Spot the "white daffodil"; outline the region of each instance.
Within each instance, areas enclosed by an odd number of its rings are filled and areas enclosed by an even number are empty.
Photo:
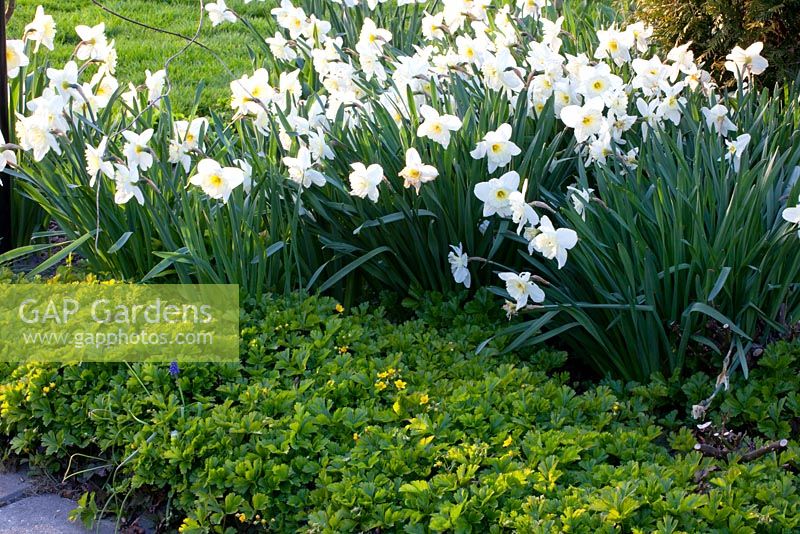
[[[17,165],[17,160],[16,155],[14,151],[6,148],[2,148],[7,144],[1,132],[0,135],[0,173],[5,170],[5,168],[9,165],[13,167]],[[0,185],[2,185],[2,180],[0,180]]]
[[[633,34],[629,32],[617,30],[616,26],[612,25],[608,30],[600,30],[596,31],[599,42],[599,44],[593,56],[597,59],[611,58],[618,67],[631,60],[630,51],[636,44]]]
[[[671,121],[676,125],[680,123],[682,108],[686,103],[686,98],[680,95],[684,88],[684,84],[680,82],[672,86],[662,80],[661,88],[664,95],[658,106],[657,111],[658,116]]]
[[[642,22],[637,22],[626,27],[625,31],[632,35],[635,43],[636,48],[641,54],[647,51],[649,47],[649,39],[652,35],[653,31],[653,27],[645,24]]]
[[[573,128],[576,139],[579,143],[583,142],[591,136],[597,134],[601,130],[604,123],[603,110],[605,105],[601,97],[596,97],[589,100],[582,106],[576,105],[572,105],[562,108],[560,116],[562,121],[567,126]]]
[[[293,6],[291,0],[282,0],[280,7],[271,9],[271,14],[275,17],[278,24],[289,31],[290,38],[294,40],[298,39],[304,32],[308,23],[308,18],[302,8]]]
[[[377,27],[371,19],[367,17],[364,20],[360,33],[358,42],[356,45],[356,51],[362,56],[367,56],[376,57],[383,54],[383,47],[392,40],[392,33],[385,29]]]
[[[297,53],[291,42],[284,37],[280,32],[276,32],[272,38],[265,39],[265,42],[270,46],[270,51],[275,58],[280,60],[289,62],[294,61],[297,57]]]
[[[33,151],[33,157],[36,162],[41,161],[51,149],[60,156],[61,149],[46,116],[42,113],[35,113],[27,118],[17,114],[16,132],[18,141],[23,150],[28,151]]]
[[[483,212],[483,217],[488,217],[495,214],[506,218],[512,216],[512,208],[510,202],[511,194],[518,189],[520,180],[519,174],[514,171],[510,171],[499,177],[475,185],[474,190],[476,197],[484,203]]]
[[[87,144],[85,150],[86,170],[89,177],[89,183],[90,187],[94,187],[97,176],[101,173],[110,179],[114,179],[114,167],[112,163],[104,160],[108,138],[104,136],[98,146],[95,148]]]
[[[242,159],[235,159],[234,164],[240,168],[243,172],[244,178],[243,184],[243,189],[245,193],[249,195],[251,191],[252,187],[252,167],[246,160]]]
[[[25,45],[22,40],[6,40],[6,50],[7,72],[9,78],[16,78],[21,68],[27,66],[29,63],[29,59],[24,53]]]
[[[782,218],[788,222],[795,225],[800,225],[800,205],[791,208],[787,208],[782,211]],[[800,230],[798,230],[798,236],[800,236]]]
[[[574,186],[568,186],[568,197],[572,202],[574,210],[585,220],[585,207],[590,203],[591,194],[595,191],[590,188],[586,189],[578,187],[577,184]]]
[[[211,199],[220,199],[226,204],[233,189],[243,184],[245,178],[244,171],[238,167],[222,167],[217,161],[207,158],[202,160],[198,164],[196,174],[190,178],[189,182],[193,185],[200,187]]]
[[[63,69],[48,68],[45,73],[50,81],[50,86],[54,88],[58,93],[68,98],[81,96],[77,89],[79,86],[78,81],[79,71],[78,66],[74,61],[70,61],[65,64]]]
[[[517,7],[521,12],[523,18],[530,17],[539,18],[542,9],[550,4],[550,0],[517,0],[516,3]]]
[[[125,204],[134,197],[140,205],[144,205],[144,197],[142,192],[138,185],[139,179],[138,171],[136,167],[129,167],[122,164],[115,164],[116,170],[114,174],[115,186],[115,195],[114,200],[116,204],[121,205]]]
[[[532,240],[529,245],[529,252],[535,250],[542,254],[546,259],[556,259],[560,270],[567,261],[568,250],[572,249],[577,243],[577,233],[573,230],[565,228],[555,229],[548,216],[542,216],[538,229],[538,233]]]
[[[433,107],[424,104],[419,111],[424,120],[422,124],[418,127],[417,136],[422,137],[426,137],[438,143],[447,148],[451,138],[451,132],[457,131],[462,127],[462,122],[458,117],[451,115],[440,115]]]
[[[176,137],[184,146],[186,150],[198,150],[201,146],[201,136],[208,126],[208,119],[201,117],[193,119],[191,122],[185,120],[175,121],[173,125]]]
[[[534,303],[540,303],[544,301],[545,297],[544,291],[535,283],[530,280],[532,276],[530,272],[523,272],[519,274],[509,272],[504,273],[499,273],[498,277],[506,283],[506,290],[511,298],[516,301],[516,309],[517,311],[526,306],[529,299]]]
[[[310,150],[302,145],[299,149],[296,157],[285,157],[281,160],[288,167],[290,179],[301,187],[307,189],[313,184],[319,186],[325,185],[326,180],[323,174],[312,168],[313,164]]]
[[[418,194],[420,190],[421,184],[432,181],[438,176],[438,171],[434,166],[428,165],[423,163],[419,154],[416,149],[412,147],[407,150],[405,156],[405,167],[398,173],[400,177],[404,178],[404,188],[414,187]]]
[[[153,160],[153,154],[147,145],[151,139],[154,132],[154,129],[148,129],[139,134],[131,131],[123,131],[122,135],[127,141],[123,148],[123,152],[130,167],[138,168],[144,171],[148,170],[152,166]]]
[[[377,164],[371,164],[368,168],[362,163],[358,162],[350,164],[353,171],[349,176],[349,181],[351,188],[350,194],[363,199],[368,197],[372,202],[377,202],[379,195],[378,186],[383,179],[384,173],[383,168]]]
[[[530,204],[526,201],[526,195],[528,184],[527,178],[523,183],[522,191],[513,191],[509,196],[509,203],[511,211],[511,220],[518,225],[517,232],[519,234],[525,226],[536,226],[539,222],[539,217]]]
[[[763,42],[755,42],[746,49],[736,46],[726,57],[725,68],[735,75],[743,78],[763,73],[769,65],[768,61],[760,55],[763,48]]]
[[[167,75],[166,70],[162,69],[152,73],[148,70],[145,71],[146,76],[145,85],[148,91],[148,102],[153,103],[162,96],[164,87],[166,82],[166,77]]]
[[[741,160],[741,155],[751,140],[751,136],[746,133],[737,137],[735,141],[730,140],[726,140],[726,144],[727,148],[726,152],[725,159],[732,162],[735,173],[739,171]]]
[[[440,13],[433,15],[426,13],[421,22],[422,32],[423,38],[426,40],[439,40],[444,39],[445,35],[444,29],[446,29],[443,18],[444,18],[444,14]]]
[[[75,30],[81,40],[75,51],[75,57],[79,60],[83,61],[90,60],[102,60],[108,53],[108,46],[107,39],[105,35],[105,26],[103,22],[93,27],[82,25],[76,26]]]
[[[316,130],[308,132],[307,136],[309,149],[313,160],[318,161],[323,159],[330,160],[334,159],[335,155],[332,149],[327,143],[325,139],[325,135],[321,128],[317,128]]]
[[[688,73],[697,68],[696,64],[694,62],[694,53],[689,49],[692,43],[691,41],[681,46],[674,47],[667,55],[667,60],[673,61],[675,67],[677,67],[673,73],[673,81],[678,72]]]
[[[657,129],[661,126],[662,122],[657,110],[660,103],[658,100],[654,100],[648,103],[643,98],[637,98],[636,105],[638,111],[642,119],[642,138],[646,140],[650,128]]]
[[[45,14],[43,7],[40,4],[36,9],[34,19],[24,27],[24,40],[30,40],[35,42],[34,53],[38,52],[40,44],[52,51],[54,48],[54,39],[56,32],[56,24],[52,16]]]
[[[212,24],[212,27],[216,26],[225,22],[236,22],[237,18],[235,13],[228,8],[224,0],[216,0],[216,2],[212,2],[205,5],[205,9]]]
[[[488,88],[497,91],[503,91],[508,95],[519,92],[525,85],[519,73],[517,64],[509,49],[504,47],[499,50],[496,55],[486,52],[481,68],[484,82]]]
[[[450,245],[451,251],[448,255],[448,261],[450,265],[452,275],[456,283],[462,284],[467,288],[469,288],[471,284],[471,274],[468,267],[469,257],[463,250],[462,244],[460,242],[458,246]]]
[[[474,150],[469,153],[475,159],[487,158],[489,173],[493,173],[498,167],[502,167],[508,164],[514,156],[518,156],[521,152],[520,148],[510,140],[512,133],[512,127],[508,124],[504,122],[497,130],[487,133],[484,137],[482,141],[478,142]]]
[[[722,136],[727,136],[729,131],[736,131],[737,127],[727,116],[728,109],[721,104],[717,104],[711,108],[702,107],[701,110],[706,120],[707,126],[714,129]]]
[[[108,106],[112,97],[119,87],[119,83],[113,75],[103,70],[99,70],[92,78],[88,85],[84,84],[84,94],[89,93],[93,93],[93,106],[99,109],[103,109]]]

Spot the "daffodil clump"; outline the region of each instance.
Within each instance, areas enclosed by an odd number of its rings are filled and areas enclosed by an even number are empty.
[[[626,25],[586,4],[586,15],[565,3],[557,8],[545,0],[448,0],[441,2],[390,1],[282,0],[279,6],[265,5],[274,19],[274,34],[264,37],[230,4],[220,1],[204,5],[211,25],[242,24],[253,32],[255,69],[230,81],[230,107],[208,117],[177,119],[169,103],[169,69],[147,71],[140,86],[115,79],[117,54],[102,25],[76,27],[74,58],[60,68],[38,68],[37,49],[52,48],[56,22],[40,9],[20,40],[9,42],[9,76],[20,78],[15,140],[22,152],[2,151],[0,165],[14,166],[26,189],[74,238],[95,236],[91,262],[122,277],[146,279],[172,275],[184,281],[237,282],[250,292],[301,287],[328,290],[351,278],[351,284],[402,291],[497,284],[508,316],[564,303],[553,294],[570,289],[573,257],[599,237],[577,228],[590,217],[614,221],[617,216],[592,209],[606,200],[597,177],[607,170],[622,178],[621,189],[635,179],[675,178],[676,170],[649,161],[648,147],[666,154],[690,136],[709,150],[701,158],[706,170],[737,178],[753,168],[745,162],[767,152],[749,130],[760,126],[743,102],[756,100],[757,79],[769,66],[759,42],[732,49],[725,66],[740,81],[737,93],[720,92],[688,43],[663,51],[650,46],[651,28],[640,22]],[[800,221],[794,206],[798,191],[764,195],[765,209],[784,229]],[[571,300],[567,307],[608,305],[618,294],[608,291],[587,301]],[[765,104],[776,110],[785,103],[776,98]],[[797,163],[786,146],[787,167]],[[660,265],[656,271],[681,269],[676,265]]]

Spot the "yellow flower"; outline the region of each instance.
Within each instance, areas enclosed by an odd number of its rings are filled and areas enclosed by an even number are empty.
[[[394,382],[395,387],[399,390],[401,390],[405,389],[407,384],[406,383],[405,381],[399,379]]]
[[[239,521],[243,523],[247,520],[246,515],[242,513],[239,513],[235,515],[239,520]]]
[[[386,390],[387,385],[384,381],[380,380],[375,383],[375,388],[379,391],[383,391],[385,388]]]
[[[429,401],[429,397],[427,394],[423,394],[419,399],[419,404],[424,405],[428,403]]]
[[[344,308],[341,304],[337,303],[335,307],[335,311],[338,313],[342,313],[344,312]]]
[[[353,433],[353,439],[354,441],[358,441],[360,437],[358,433]]]
[[[349,351],[349,347],[347,345],[343,345],[338,348],[338,350],[340,354],[344,354],[348,352]]]
[[[44,386],[42,389],[43,393],[47,394],[52,389],[48,386]]]
[[[512,437],[508,436],[503,443],[503,447],[507,447],[506,448],[512,445],[513,441]]]

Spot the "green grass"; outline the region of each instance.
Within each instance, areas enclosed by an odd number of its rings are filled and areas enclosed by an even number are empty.
[[[116,40],[118,55],[117,77],[125,87],[130,80],[137,84],[144,82],[144,69],[153,71],[163,68],[164,62],[187,43],[180,38],[145,29],[111,15],[87,0],[19,0],[8,29],[9,38],[19,38],[25,25],[32,19],[37,5],[43,5],[45,12],[53,16],[57,24],[56,49],[48,54],[52,63],[58,67],[67,61],[78,41],[74,28],[78,24],[94,25],[104,21],[108,38]],[[224,66],[208,52],[194,45],[171,63],[170,74],[173,85],[171,96],[174,110],[188,113],[193,103],[197,86],[202,80],[206,85],[201,98],[201,109],[220,109],[227,106],[231,76],[228,71],[232,71],[235,78],[253,70],[248,45],[254,41],[243,24],[226,24],[213,28],[205,15],[199,41],[216,52],[224,62]],[[200,2],[192,0],[112,0],[104,3],[106,7],[127,17],[151,26],[190,36],[196,32],[200,15]],[[269,12],[274,1],[249,3],[232,2],[230,7],[247,17],[260,32],[271,32],[274,22]]]

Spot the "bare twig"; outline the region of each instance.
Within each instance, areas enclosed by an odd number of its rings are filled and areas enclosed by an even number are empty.
[[[15,10],[16,4],[16,0],[9,0],[6,8],[5,17],[5,22],[8,23],[12,16]]]
[[[746,462],[754,460],[771,452],[783,450],[788,446],[788,439],[782,439],[780,440],[769,444],[749,452],[742,455],[742,460]]]

